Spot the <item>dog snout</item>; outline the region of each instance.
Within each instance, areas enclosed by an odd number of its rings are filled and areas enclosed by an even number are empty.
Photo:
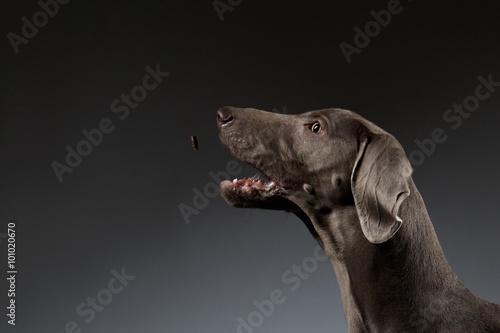
[[[233,113],[231,109],[231,107],[225,106],[220,108],[217,111],[217,123],[220,129],[221,125],[222,126],[227,124],[234,120]]]

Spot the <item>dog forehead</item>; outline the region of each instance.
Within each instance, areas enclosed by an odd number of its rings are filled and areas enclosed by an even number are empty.
[[[348,110],[335,108],[327,108],[329,109],[324,109],[305,112],[297,116],[304,118],[325,118],[333,122],[352,121],[356,122],[357,121],[361,122],[366,119],[354,112]]]
[[[354,112],[345,109],[329,108],[330,109],[325,109],[310,111],[297,115],[302,121],[312,122],[317,120],[321,120],[325,121],[333,133],[338,133],[340,132],[353,134],[358,132],[358,128],[367,129],[371,129],[372,126],[377,127],[361,116]]]

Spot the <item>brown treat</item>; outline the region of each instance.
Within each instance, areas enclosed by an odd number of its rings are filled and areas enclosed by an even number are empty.
[[[198,151],[198,141],[196,136],[191,136],[191,142],[193,147],[195,151]]]

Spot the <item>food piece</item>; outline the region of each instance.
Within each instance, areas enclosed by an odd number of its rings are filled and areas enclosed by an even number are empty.
[[[191,136],[191,142],[193,147],[195,151],[198,151],[198,141],[196,136]]]

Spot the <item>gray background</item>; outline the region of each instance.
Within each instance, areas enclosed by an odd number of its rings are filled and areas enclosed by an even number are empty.
[[[478,296],[500,304],[500,226],[498,218],[500,90],[494,93],[455,131],[441,119],[445,110],[474,93],[480,75],[500,81],[499,6],[496,1],[462,1],[453,5],[442,2],[401,1],[403,9],[348,65],[338,45],[342,42],[353,43],[354,28],[373,20],[370,11],[386,9],[387,1],[243,1],[220,19],[210,1],[70,1],[15,54],[6,34],[21,33],[23,15],[31,20],[40,7],[36,1],[1,2],[0,30],[2,34],[0,108],[0,233],[5,233],[9,219],[17,221],[18,307],[16,328],[6,324],[6,240],[1,238],[1,332],[63,332],[67,322],[75,321],[83,332],[237,332],[238,316],[245,318],[256,309],[252,302],[266,300],[273,289],[283,290],[286,299],[254,332],[346,332],[343,314],[334,270],[324,261],[294,292],[282,281],[282,274],[314,253],[315,243],[297,217],[282,212],[231,209],[218,195],[187,224],[177,208],[180,203],[192,206],[194,191],[213,181],[208,173],[224,170],[231,156],[219,142],[214,113],[222,104],[294,113],[329,107],[348,108],[361,114],[397,137],[409,154],[417,148],[415,140],[429,138],[432,130],[441,126],[449,137],[414,171],[414,179],[425,200],[447,258],[460,279]],[[95,129],[102,118],[110,118],[116,128],[60,183],[50,165],[54,161],[64,162],[66,144],[74,148],[84,138],[80,131]],[[112,101],[141,83],[149,65],[171,74],[122,120],[110,110]],[[107,287],[113,269],[122,270],[136,277],[88,324],[75,311],[78,305]],[[198,135],[201,151],[193,151],[188,136]],[[245,166],[239,178],[255,173]]]

